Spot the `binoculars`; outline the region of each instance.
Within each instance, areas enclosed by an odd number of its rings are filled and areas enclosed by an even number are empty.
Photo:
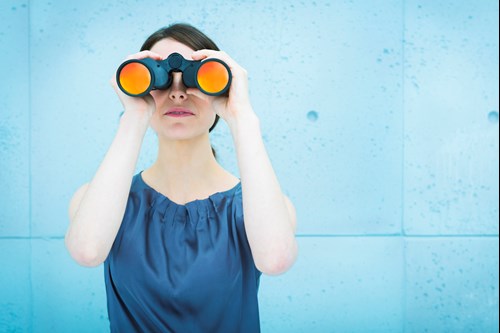
[[[182,79],[185,86],[191,88],[195,87],[201,90],[205,94],[213,96],[218,96],[226,93],[230,86],[232,77],[230,69],[226,63],[218,59],[212,58],[201,61],[188,60],[178,53],[172,53],[166,59],[159,61],[149,58],[127,60],[120,65],[116,73],[117,84],[124,93],[130,96],[138,97],[147,95],[152,90],[158,89],[161,90],[169,88],[172,83],[172,72],[182,72]]]

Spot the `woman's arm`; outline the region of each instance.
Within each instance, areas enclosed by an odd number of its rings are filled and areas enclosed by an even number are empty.
[[[216,113],[228,123],[235,145],[240,173],[242,191],[245,229],[256,267],[265,274],[272,275],[282,274],[292,266],[298,256],[298,245],[294,236],[296,221],[295,210],[289,199],[283,194],[264,146],[261,134],[259,120],[252,108],[248,92],[248,75],[246,70],[239,65],[224,51],[198,50],[191,55],[196,61],[212,57],[225,61],[231,69],[232,81],[228,97],[219,97],[213,100],[212,104]],[[188,93],[207,99],[196,89],[188,89]]]
[[[115,75],[109,80],[122,104],[125,111],[120,120],[119,128],[111,145],[96,173],[90,183],[84,185],[76,192],[71,201],[69,209],[69,215],[70,223],[65,236],[65,244],[73,259],[83,266],[94,267],[106,260],[120,227],[125,211],[131,186],[131,182],[144,136],[149,125],[150,119],[156,108],[154,100],[150,94],[141,98],[126,96],[118,87]],[[160,61],[161,56],[150,51],[143,51],[126,57],[126,59],[138,59],[149,57]]]
[[[107,257],[120,227],[124,214],[134,172],[144,135],[148,125],[148,116],[141,117],[133,113],[125,112],[121,119],[117,133],[104,159],[84,193],[82,188],[76,193],[71,201],[69,214],[70,223],[65,236],[65,244],[72,258],[82,266],[94,267],[102,263]]]
[[[288,270],[296,260],[298,253],[298,245],[295,238],[296,222],[295,209],[289,199],[283,194],[267,153],[262,139],[259,120],[253,111],[241,112],[241,117],[231,123],[230,129],[234,140],[241,180],[245,229],[255,263],[259,270],[268,275],[279,275]]]

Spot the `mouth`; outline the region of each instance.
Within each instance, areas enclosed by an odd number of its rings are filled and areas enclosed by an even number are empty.
[[[192,116],[195,114],[189,110],[189,109],[177,107],[175,107],[167,110],[164,114],[165,116],[178,117],[183,117]]]

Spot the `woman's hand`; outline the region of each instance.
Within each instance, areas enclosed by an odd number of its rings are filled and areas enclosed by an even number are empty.
[[[148,94],[148,95],[141,97],[135,97],[129,96],[121,91],[118,86],[116,80],[116,72],[110,80],[110,84],[114,89],[120,100],[125,110],[125,113],[133,113],[142,116],[146,116],[149,120],[156,109],[155,101],[152,96]],[[134,59],[143,59],[147,57],[157,60],[164,60],[161,56],[153,52],[149,51],[142,51],[135,54],[130,55],[125,59],[123,61]]]
[[[230,68],[232,76],[232,80],[228,97],[222,96],[210,96],[205,94],[196,88],[188,88],[186,92],[202,99],[212,99],[212,103],[215,113],[225,120],[231,127],[237,120],[242,119],[248,116],[254,117],[256,116],[252,108],[249,96],[248,85],[248,78],[247,71],[238,64],[226,53],[222,51],[204,49],[193,52],[192,56],[193,60],[202,60],[210,58],[216,58],[225,62]]]

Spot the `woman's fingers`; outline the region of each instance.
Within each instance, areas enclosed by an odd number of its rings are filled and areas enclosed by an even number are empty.
[[[125,60],[138,59],[143,59],[148,57],[157,60],[163,60],[163,57],[156,53],[148,50],[146,50],[128,56]]]
[[[156,53],[148,50],[146,50],[127,56],[122,62],[122,63],[128,60],[137,59],[151,58],[157,60],[163,60],[163,57]],[[113,76],[110,80],[110,83],[114,86],[116,85],[115,76],[114,74]]]
[[[218,51],[213,50],[203,49],[202,50],[198,50],[193,52],[192,55],[192,59],[195,60],[202,60],[209,56],[209,55],[213,55]]]
[[[239,73],[246,74],[246,70],[239,65],[238,65],[236,61],[229,56],[226,52],[222,51],[218,51],[206,49],[204,49],[193,52],[192,56],[193,60],[203,60],[211,58],[216,58],[221,60],[225,62],[230,68],[234,75],[234,72]]]
[[[231,59],[224,51],[220,51],[205,49],[204,49],[193,52],[192,56],[193,60],[202,60],[210,58],[217,58],[226,62],[227,62],[228,65],[232,65],[236,64],[233,59]]]
[[[229,55],[223,51],[219,51],[204,49],[196,51],[192,54],[193,60],[201,60],[203,61],[212,58],[220,59],[226,63],[230,69],[233,78],[231,84],[228,100],[234,103],[239,103],[243,105],[250,104],[248,90],[248,74],[246,70],[242,67],[233,59]]]
[[[231,88],[230,97],[233,96],[233,98],[242,99],[248,99],[248,74],[246,70],[242,67],[224,51],[219,51],[204,49],[196,51],[192,54],[193,60],[205,60],[211,58],[215,58],[219,59],[223,61],[227,64],[230,69],[233,79],[231,84]]]

